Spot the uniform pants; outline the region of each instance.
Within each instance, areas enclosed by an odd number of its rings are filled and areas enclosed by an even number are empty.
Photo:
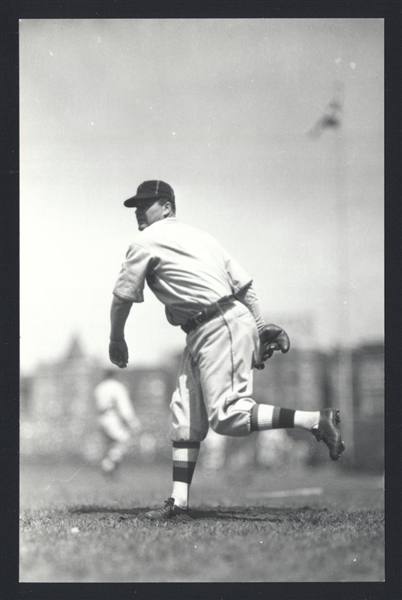
[[[115,462],[121,461],[127,453],[131,436],[131,432],[125,424],[113,410],[109,410],[99,417],[99,423],[103,431],[108,442],[108,449],[106,455],[106,457]]]
[[[237,437],[250,435],[251,411],[256,402],[252,399],[253,385],[253,370],[259,350],[259,338],[255,320],[248,308],[239,301],[235,301],[233,307],[195,329],[187,335],[187,344],[182,356],[176,388],[170,406],[172,413],[171,438],[172,442],[200,442],[205,439],[209,426],[219,434]]]

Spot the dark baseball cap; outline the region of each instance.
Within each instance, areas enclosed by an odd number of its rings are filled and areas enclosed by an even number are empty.
[[[170,185],[160,180],[150,180],[142,183],[137,189],[136,195],[128,199],[123,203],[127,207],[134,207],[139,200],[155,200],[159,199],[174,200],[174,191]]]

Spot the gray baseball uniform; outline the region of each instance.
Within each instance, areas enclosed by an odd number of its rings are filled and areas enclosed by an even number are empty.
[[[159,221],[142,231],[137,242],[130,246],[113,292],[117,297],[134,302],[143,302],[145,282],[164,305],[168,321],[173,325],[184,326],[204,308],[209,306],[224,297],[230,297],[213,318],[199,325],[188,333],[175,391],[171,402],[172,416],[171,439],[176,442],[186,441],[199,442],[206,437],[209,425],[218,433],[234,436],[244,436],[250,433],[251,410],[255,402],[252,398],[253,369],[259,349],[259,338],[256,322],[250,310],[235,297],[251,286],[252,279],[218,242],[209,234],[170,217]]]
[[[176,387],[171,401],[172,419],[171,430],[173,469],[173,490],[163,507],[145,512],[145,517],[152,520],[177,518],[191,520],[188,513],[189,491],[201,443],[206,437],[210,425],[216,433],[232,436],[247,436],[253,431],[299,427],[312,433],[327,444],[332,459],[336,461],[345,448],[338,428],[339,411],[328,409],[324,411],[302,411],[255,403],[253,397],[253,367],[260,367],[275,351],[288,352],[290,341],[286,331],[274,324],[264,324],[250,277],[211,235],[178,221],[175,216],[175,195],[170,185],[160,180],[142,182],[134,196],[123,202],[126,207],[134,207],[140,235],[138,241],[130,246],[115,287],[111,310],[111,324],[109,352],[110,361],[121,369],[128,365],[128,348],[124,338],[124,328],[133,302],[142,302],[145,282],[164,305],[169,323],[182,327],[187,336]]]

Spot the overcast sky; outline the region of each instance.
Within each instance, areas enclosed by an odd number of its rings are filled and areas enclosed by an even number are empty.
[[[138,237],[134,212],[121,204],[146,179],[163,179],[172,185],[177,196],[178,218],[213,233],[251,275],[266,319],[291,328],[311,322],[313,340],[322,348],[341,342],[354,345],[383,338],[383,19],[249,19],[61,20],[24,20],[20,21],[21,279],[21,369],[27,373],[40,362],[58,360],[75,332],[80,335],[86,352],[106,362],[112,290],[129,244]],[[144,304],[134,306],[126,329],[131,365],[155,362],[184,345],[184,332],[167,324],[162,305],[147,290]],[[336,82],[343,84],[342,128],[328,129],[315,139],[306,134],[328,110]]]

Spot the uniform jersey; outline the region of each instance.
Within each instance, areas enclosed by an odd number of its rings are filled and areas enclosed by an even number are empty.
[[[235,294],[251,284],[252,279],[243,269],[216,240],[212,235],[170,217],[154,223],[141,232],[138,241],[130,245],[113,292],[117,296],[133,302],[143,302],[145,281],[155,295],[165,306],[166,315],[169,322],[174,325],[183,325],[203,308],[228,295]]]
[[[119,382],[113,379],[106,379],[99,384],[94,390],[94,396],[97,410],[101,415],[106,413],[111,410],[127,423],[134,422],[137,420],[135,412],[130,400],[128,392],[125,386]]]

